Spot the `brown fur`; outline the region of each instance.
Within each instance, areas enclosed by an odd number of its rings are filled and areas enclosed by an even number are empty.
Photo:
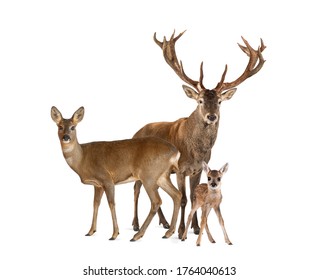
[[[181,211],[181,217],[179,229],[179,237],[180,239],[185,229],[185,225],[184,220],[187,201],[185,186],[185,180],[186,176],[190,176],[190,195],[191,199],[193,195],[193,190],[199,182],[201,174],[201,165],[202,161],[209,162],[211,155],[211,150],[216,140],[219,123],[219,107],[221,102],[230,99],[236,91],[236,87],[245,80],[258,72],[262,67],[265,61],[262,56],[262,51],[266,48],[261,39],[261,46],[255,51],[243,37],[245,46],[239,45],[242,51],[250,57],[246,68],[241,76],[234,81],[229,83],[224,82],[227,70],[227,65],[220,81],[214,89],[210,90],[205,88],[203,84],[203,62],[200,68],[200,77],[198,81],[193,80],[186,75],[181,62],[177,57],[175,50],[175,42],[185,33],[183,32],[177,36],[173,33],[169,40],[164,37],[163,43],[157,40],[155,32],[154,39],[157,45],[162,49],[165,60],[178,76],[185,82],[193,88],[183,86],[185,92],[187,96],[197,101],[198,105],[197,109],[187,118],[183,118],[173,122],[163,122],[148,124],[139,130],[133,137],[157,136],[174,144],[181,153],[177,175],[177,181],[178,187],[182,194]],[[133,225],[134,230],[138,230],[139,226],[137,208],[139,194],[141,186],[141,182],[136,182],[134,187],[135,193],[134,197],[135,203]],[[169,226],[160,208],[158,212],[160,218],[160,222],[167,228]],[[192,225],[195,233],[199,233],[199,229],[196,215],[195,214]]]
[[[158,192],[159,186],[172,197],[174,204],[174,210],[172,218],[172,226],[165,234],[165,238],[170,237],[174,232],[180,206],[181,194],[173,185],[170,180],[170,173],[178,167],[179,152],[173,145],[168,142],[158,138],[150,137],[107,142],[94,142],[83,144],[79,144],[77,139],[75,126],[83,119],[84,113],[83,106],[76,111],[71,119],[64,119],[56,107],[52,107],[51,112],[51,118],[55,121],[59,128],[58,133],[63,154],[68,164],[79,176],[84,184],[94,185],[94,209],[92,223],[91,227],[87,235],[91,235],[96,231],[96,227],[98,210],[103,192],[105,192],[107,197],[112,216],[113,226],[113,233],[111,239],[112,241],[118,236],[119,232],[115,211],[114,186],[118,184],[138,180],[142,181],[149,196],[151,201],[151,210],[139,232],[134,235],[132,241],[137,240],[143,236],[148,226],[161,204],[161,199]]]
[[[220,205],[222,200],[221,185],[221,179],[224,173],[227,172],[228,164],[226,164],[219,170],[210,170],[206,163],[203,161],[203,168],[207,175],[208,179],[208,183],[204,183],[200,184],[195,187],[192,208],[189,214],[185,230],[182,237],[183,242],[187,237],[187,231],[190,224],[192,218],[196,210],[201,207],[202,211],[201,223],[199,235],[196,244],[198,246],[200,246],[202,234],[205,227],[209,239],[212,243],[216,243],[212,236],[208,227],[207,220],[209,214],[211,209],[215,209],[214,210],[218,218],[224,234],[225,242],[230,245],[233,245],[229,239],[224,225],[224,221],[220,209]]]

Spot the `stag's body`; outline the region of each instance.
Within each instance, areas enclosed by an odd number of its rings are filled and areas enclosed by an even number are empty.
[[[215,119],[213,122],[207,123],[201,112],[201,106],[198,106],[196,110],[187,118],[182,118],[174,122],[161,122],[148,124],[138,131],[133,137],[133,139],[142,137],[151,136],[158,137],[172,143],[180,151],[181,155],[179,162],[179,168],[176,172],[176,176],[179,189],[182,193],[181,210],[181,224],[179,230],[179,239],[184,232],[185,226],[183,222],[185,219],[185,209],[187,201],[185,186],[185,180],[187,176],[190,176],[190,185],[197,185],[200,179],[202,166],[202,161],[209,161],[211,154],[211,150],[216,140],[219,122],[219,113],[216,108],[212,108],[209,110],[216,113]],[[141,186],[141,182],[136,182],[134,187],[135,191],[135,213],[133,222],[133,226],[135,230],[139,229],[138,223],[137,202]],[[161,210],[159,209],[160,222],[167,228],[169,227],[167,222]],[[197,218],[195,214],[193,228],[198,231]],[[190,196],[192,197],[192,187]]]
[[[158,41],[154,33],[154,40],[163,51],[164,58],[169,65],[182,80],[192,87],[183,86],[185,92],[187,96],[197,101],[198,105],[195,111],[187,118],[183,118],[171,123],[164,122],[148,124],[137,132],[134,137],[156,136],[166,140],[174,144],[181,153],[177,175],[177,184],[182,194],[181,209],[181,218],[178,232],[180,239],[185,230],[185,225],[184,220],[187,201],[185,186],[185,177],[190,176],[190,196],[192,200],[194,187],[199,184],[202,169],[201,165],[203,161],[208,162],[211,156],[211,150],[216,140],[220,118],[219,107],[222,101],[229,100],[236,91],[235,87],[259,71],[262,67],[265,61],[262,55],[262,51],[266,48],[261,39],[261,46],[255,51],[243,37],[245,46],[239,45],[242,51],[250,57],[245,71],[237,79],[229,83],[225,82],[227,70],[227,64],[220,81],[213,90],[206,89],[203,84],[203,62],[200,68],[200,77],[198,81],[193,80],[186,75],[184,71],[182,62],[178,60],[175,50],[175,42],[184,34],[182,33],[174,38],[174,32],[169,41],[164,37],[163,42]],[[141,186],[141,182],[136,182],[134,187],[135,191],[135,206],[133,224],[135,230],[139,230],[137,211],[139,193]],[[192,225],[196,234],[200,233],[196,215],[195,213]],[[160,218],[160,222],[167,228],[169,226],[165,219],[160,208],[158,212]]]
[[[206,162],[203,162],[203,168],[207,175],[208,179],[208,183],[204,183],[200,184],[195,187],[194,192],[192,204],[192,208],[188,217],[186,226],[185,231],[182,237],[183,242],[187,237],[187,231],[190,224],[192,218],[197,209],[201,207],[202,213],[201,219],[201,223],[199,235],[197,239],[196,245],[200,246],[202,234],[205,227],[210,242],[216,243],[211,234],[207,223],[207,219],[211,209],[214,209],[224,234],[225,241],[228,245],[232,245],[231,241],[230,241],[225,228],[223,219],[220,208],[220,205],[222,201],[221,184],[221,180],[224,173],[227,172],[228,164],[226,164],[219,170],[210,170]]]
[[[180,204],[181,194],[172,184],[169,177],[172,170],[178,168],[179,151],[171,144],[161,139],[152,137],[106,142],[94,142],[83,144],[79,144],[76,136],[75,126],[82,120],[84,113],[83,106],[76,111],[71,119],[64,119],[59,111],[53,106],[51,112],[52,119],[56,122],[59,128],[59,137],[63,154],[69,166],[77,173],[84,184],[94,185],[95,192],[94,199],[94,212],[91,227],[87,235],[92,235],[96,230],[98,209],[103,192],[107,193],[106,194],[111,212],[113,224],[113,232],[111,240],[115,239],[119,233],[115,210],[114,189],[114,185],[138,180],[142,181],[151,200],[151,210],[139,232],[134,235],[132,242],[142,237],[153,217],[156,213],[161,203],[161,199],[158,193],[159,186],[165,190],[172,198],[174,202],[174,211],[172,219],[172,228],[166,232],[165,237],[170,237],[174,232],[174,224],[176,224]]]

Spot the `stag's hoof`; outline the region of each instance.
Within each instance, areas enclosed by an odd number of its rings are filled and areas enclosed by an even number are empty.
[[[195,235],[199,235],[200,229],[198,228],[194,228],[193,230]]]

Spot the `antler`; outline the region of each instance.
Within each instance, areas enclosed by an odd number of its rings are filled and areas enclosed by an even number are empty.
[[[169,41],[167,41],[165,35],[162,43],[156,38],[156,31],[154,34],[154,40],[159,47],[163,50],[163,55],[166,61],[169,65],[182,80],[188,84],[200,91],[206,88],[203,85],[203,62],[201,63],[200,68],[200,76],[199,81],[195,81],[188,77],[185,73],[183,67],[182,61],[179,62],[175,51],[175,44],[178,39],[184,34],[186,30],[185,31],[180,33],[177,37],[174,38],[175,34],[175,29]]]
[[[265,61],[262,55],[262,51],[267,47],[264,44],[262,38],[261,41],[261,46],[259,46],[257,50],[254,50],[250,45],[247,40],[245,40],[242,36],[242,39],[247,47],[238,44],[242,51],[246,53],[249,57],[249,60],[246,68],[242,75],[238,78],[232,82],[228,83],[224,82],[227,71],[227,63],[226,65],[220,81],[217,85],[214,90],[220,93],[225,90],[236,87],[248,78],[254,75],[255,74],[262,68]],[[259,59],[259,62],[256,67],[256,64]]]

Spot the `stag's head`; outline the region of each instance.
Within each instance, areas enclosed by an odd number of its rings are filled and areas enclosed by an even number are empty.
[[[242,51],[249,56],[249,62],[243,74],[235,80],[229,83],[225,82],[225,79],[227,71],[227,64],[221,78],[215,88],[211,89],[205,88],[203,84],[203,61],[200,66],[200,76],[198,81],[193,80],[186,75],[184,71],[182,61],[178,60],[175,50],[175,43],[184,33],[185,31],[175,37],[175,31],[168,42],[165,36],[162,43],[156,37],[156,32],[154,35],[154,40],[159,47],[163,50],[163,54],[166,61],[179,77],[191,87],[183,84],[183,88],[187,96],[197,101],[198,105],[198,109],[204,121],[208,124],[216,123],[219,119],[219,110],[221,102],[231,99],[236,91],[236,87],[245,80],[258,72],[262,67],[265,61],[262,55],[262,51],[266,48],[261,39],[261,46],[259,46],[257,50],[254,50],[247,41],[243,38],[245,46],[238,44]]]

